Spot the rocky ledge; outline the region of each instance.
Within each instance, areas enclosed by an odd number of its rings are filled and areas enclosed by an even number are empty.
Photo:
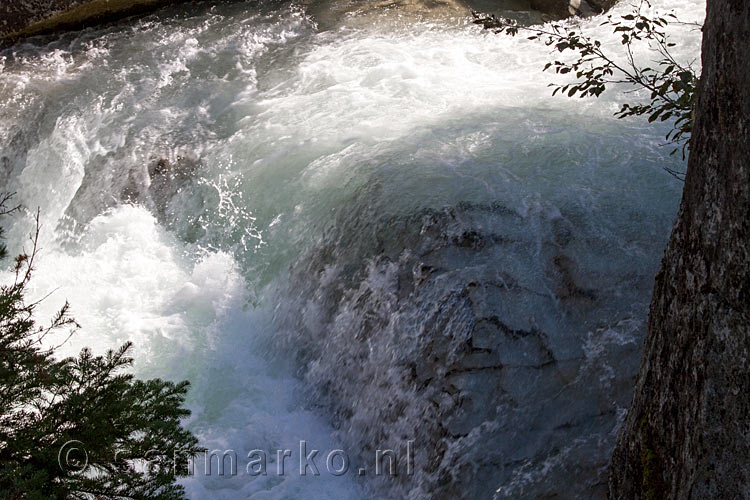
[[[180,3],[188,0],[19,0],[10,2],[0,2],[0,41],[12,41],[22,37],[81,28],[115,20],[132,15],[151,11],[170,4]],[[515,18],[522,22],[534,23],[576,15],[585,16],[604,12],[613,6],[617,0],[399,0],[395,2],[388,0],[344,0],[325,2],[303,0],[303,4],[317,17],[325,12],[321,17],[331,17],[331,12],[361,12],[397,8],[406,12],[433,13],[446,10],[450,15],[468,15],[470,11],[480,11]]]

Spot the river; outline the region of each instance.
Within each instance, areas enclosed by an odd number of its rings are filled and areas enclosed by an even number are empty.
[[[11,251],[27,246],[37,207],[41,215],[41,251],[30,294],[43,300],[38,316],[50,316],[67,298],[82,329],[60,349],[66,355],[90,345],[97,354],[133,340],[136,375],[191,381],[187,404],[193,413],[186,424],[208,449],[238,457],[237,473],[204,470],[203,461],[183,483],[192,499],[547,498],[603,498],[607,460],[629,401],[638,366],[652,284],[678,207],[682,184],[664,169],[684,170],[686,163],[662,144],[669,124],[612,117],[621,102],[639,97],[616,85],[598,99],[552,97],[548,83],[562,79],[540,71],[551,55],[542,43],[492,34],[453,14],[419,15],[391,6],[341,12],[340,4],[250,3],[187,4],[114,25],[47,38],[35,37],[0,51],[0,183],[25,209],[5,222]],[[675,26],[676,54],[685,60],[699,56],[700,33],[688,26]],[[656,8],[673,9],[686,21],[701,21],[705,3],[699,0],[657,1]],[[614,53],[622,52],[619,38],[591,18],[580,22]],[[377,457],[390,448],[398,461],[398,475],[376,474]],[[318,470],[299,470],[301,440]],[[265,475],[249,464],[260,452],[267,458]],[[277,451],[291,450],[282,475]]]

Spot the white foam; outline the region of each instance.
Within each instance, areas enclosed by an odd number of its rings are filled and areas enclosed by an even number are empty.
[[[607,220],[589,222],[599,236],[636,254],[650,250],[649,240],[662,237],[666,214],[672,213],[680,186],[660,177],[663,164],[682,165],[658,146],[665,126],[612,119],[624,88],[595,99],[573,100],[551,96],[547,84],[558,78],[539,72],[551,56],[539,43],[482,32],[478,27],[421,24],[405,27],[342,28],[316,34],[313,23],[292,7],[260,15],[254,8],[223,7],[221,12],[162,22],[144,21],[132,28],[112,29],[0,56],[0,118],[0,157],[7,156],[12,167],[7,184],[29,211],[15,218],[8,236],[12,252],[21,248],[32,225],[30,214],[39,206],[43,217],[42,248],[29,299],[55,292],[39,307],[39,318],[48,317],[67,299],[83,329],[59,351],[69,355],[88,345],[98,353],[133,340],[137,375],[189,379],[193,384],[188,403],[194,413],[189,424],[208,448],[233,448],[241,457],[252,449],[293,448],[304,438],[312,447],[329,450],[338,447],[324,416],[302,408],[297,392],[307,390],[267,348],[273,309],[263,286],[277,279],[303,248],[319,243],[336,210],[370,194],[369,215],[463,202],[492,201],[502,197],[532,223],[516,231],[536,231],[532,221],[563,218],[558,201],[613,214]],[[192,498],[355,499],[362,494],[352,477],[248,477],[241,468],[237,477],[193,477],[184,481]],[[160,222],[142,205],[125,204],[111,180],[145,167],[153,157],[175,157],[189,154],[201,160],[194,179],[174,196],[166,220]],[[101,210],[71,229],[68,213],[81,188],[91,187],[106,200]],[[685,28],[677,36],[680,58],[696,53],[700,35]],[[682,19],[701,18],[704,2],[695,0],[674,5]],[[582,23],[605,39],[607,48],[620,49],[619,41],[593,20]],[[28,150],[10,145],[17,133],[29,138]],[[477,435],[453,445],[450,453],[463,453]],[[340,268],[329,265],[323,285],[336,281]],[[603,347],[590,338],[586,351],[595,358]],[[556,197],[563,182],[577,203]],[[632,342],[615,331],[603,343]],[[592,267],[609,265],[582,250]],[[524,482],[545,475],[518,471]],[[386,289],[393,284],[372,282],[372,288]],[[307,321],[316,322],[312,303]]]
[[[265,335],[263,315],[248,305],[246,288],[232,257],[222,252],[204,253],[196,259],[185,253],[185,246],[158,226],[153,216],[142,207],[125,205],[95,218],[80,238],[78,251],[70,252],[49,242],[40,254],[36,274],[28,293],[31,300],[50,294],[39,306],[38,319],[50,317],[66,298],[72,305],[72,313],[83,328],[57,351],[60,356],[74,355],[87,345],[98,355],[127,341],[134,342],[135,373],[145,377],[158,376],[176,380],[189,378],[193,385],[187,402],[193,413],[189,424],[209,450],[235,450],[240,460],[237,477],[219,476],[216,469],[206,476],[202,462],[197,460],[196,475],[183,481],[192,498],[236,498],[240,495],[277,499],[304,494],[323,499],[353,498],[357,489],[350,479],[331,476],[301,477],[297,472],[299,440],[306,440],[310,447],[329,451],[338,448],[322,418],[300,408],[294,396],[300,385],[279,366],[272,363],[264,350]],[[253,449],[269,450],[274,448],[295,450],[285,476],[276,476],[273,451],[269,451],[269,476],[254,478],[246,473],[247,455]],[[62,334],[47,339],[51,346],[65,340]]]

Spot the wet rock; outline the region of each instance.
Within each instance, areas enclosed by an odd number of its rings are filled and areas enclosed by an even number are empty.
[[[110,154],[99,158],[92,164],[87,166],[83,181],[66,211],[66,219],[75,221],[82,226],[95,217],[108,209],[124,203],[142,205],[151,211],[161,223],[169,223],[168,205],[192,177],[199,164],[198,160],[183,156],[177,156],[172,160],[161,157],[155,157],[147,164],[136,164],[127,169],[113,167],[126,162],[115,154]]]
[[[311,403],[334,415],[340,438],[351,451],[378,448],[402,449],[405,439],[414,439],[418,450],[415,475],[373,481],[380,498],[519,498],[518,491],[534,498],[548,486],[536,490],[523,479],[535,475],[540,485],[571,484],[570,496],[595,496],[605,481],[603,473],[614,439],[618,410],[626,405],[638,360],[638,347],[643,325],[624,316],[616,292],[633,272],[626,259],[602,272],[587,262],[578,237],[583,229],[542,213],[519,212],[500,204],[480,205],[465,203],[439,210],[426,210],[412,215],[372,217],[369,203],[353,201],[352,210],[338,211],[321,245],[302,256],[290,269],[290,289],[278,291],[284,296],[277,311],[278,340],[296,354],[300,375],[311,390]],[[636,286],[627,300],[637,301],[648,292]],[[572,463],[566,457],[586,455],[586,461]],[[532,217],[537,232],[527,230]]]
[[[197,160],[182,156],[178,156],[174,161],[164,158],[157,158],[153,159],[148,168],[148,173],[150,180],[148,187],[148,195],[156,210],[159,218],[163,221],[167,219],[167,206],[170,200],[189,182],[198,166]]]

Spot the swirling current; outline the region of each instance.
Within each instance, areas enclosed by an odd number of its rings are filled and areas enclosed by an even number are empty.
[[[39,315],[52,314],[67,298],[82,330],[61,347],[69,355],[88,345],[97,353],[132,339],[137,376],[191,380],[189,426],[207,447],[237,456],[237,474],[198,470],[182,481],[193,499],[431,499],[604,498],[608,457],[629,400],[638,366],[652,284],[678,205],[682,184],[664,169],[684,170],[685,161],[662,144],[670,123],[612,117],[632,89],[615,86],[597,100],[552,96],[546,84],[563,79],[540,71],[551,55],[542,43],[485,32],[454,12],[417,15],[394,5],[342,10],[339,4],[280,2],[194,2],[109,26],[22,41],[0,52],[0,182],[25,209],[4,223],[11,251],[26,246],[38,207],[41,218],[41,248],[32,295],[44,298]],[[676,53],[687,60],[698,55],[700,34],[686,25],[675,28]],[[675,9],[682,19],[701,21],[703,1],[656,2],[655,9]],[[594,18],[578,21],[616,53],[621,42]],[[301,441],[319,469],[299,470]],[[397,475],[376,471],[376,458],[396,461]],[[261,451],[268,457],[266,474],[257,474],[250,462]],[[292,451],[282,475],[277,449]]]

